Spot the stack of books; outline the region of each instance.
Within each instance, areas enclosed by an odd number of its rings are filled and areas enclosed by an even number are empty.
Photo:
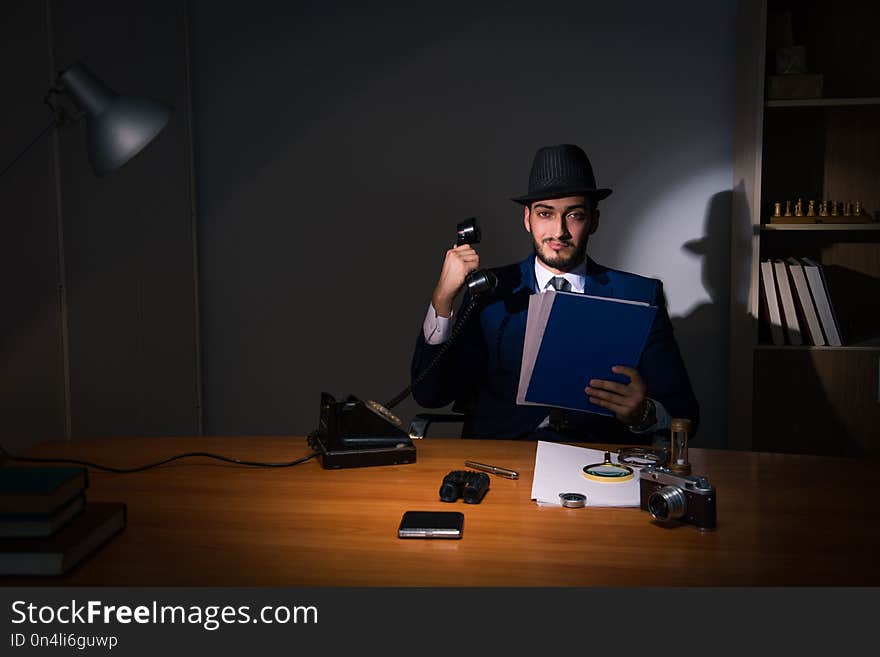
[[[124,503],[87,502],[88,470],[81,467],[0,467],[0,575],[63,575],[122,530],[126,524],[126,507]]]
[[[772,344],[779,345],[843,346],[843,341],[839,322],[831,297],[826,277],[822,265],[811,259],[790,257],[784,260],[778,259],[761,261],[761,299],[763,315],[769,327]]]

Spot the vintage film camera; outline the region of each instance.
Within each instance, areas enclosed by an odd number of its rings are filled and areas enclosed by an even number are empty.
[[[664,466],[647,466],[640,471],[640,507],[649,511],[654,519],[663,523],[670,523],[678,521],[694,525],[702,531],[711,530],[716,527],[716,490],[705,477],[679,475]]]
[[[445,502],[454,502],[461,496],[465,503],[474,504],[480,503],[488,490],[490,482],[488,475],[484,473],[464,470],[450,471],[444,478],[439,491],[440,499]]]

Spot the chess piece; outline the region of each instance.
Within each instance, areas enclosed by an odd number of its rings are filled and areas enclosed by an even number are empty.
[[[807,214],[806,216],[810,217],[814,217],[816,216],[815,209],[815,201],[813,200],[809,200],[808,203],[808,207]]]
[[[774,212],[773,216],[776,217],[780,217],[782,216],[781,209],[781,203],[779,202],[775,202],[774,205]]]
[[[826,201],[821,201],[820,203],[819,214],[820,217],[824,217],[828,216],[828,202]]]
[[[785,217],[789,217],[793,216],[791,210],[791,202],[792,201],[788,200],[784,203],[786,203],[786,207],[784,215]]]
[[[828,200],[831,207],[831,211],[830,216],[835,216],[833,217],[839,216],[838,207],[836,202],[832,200]]]
[[[844,201],[843,204],[843,216],[851,216],[851,203],[848,201]]]
[[[799,197],[795,206],[795,217],[804,217],[803,206],[803,199]]]
[[[854,217],[855,216],[861,216],[862,214],[861,201],[856,201],[855,204],[853,212]]]

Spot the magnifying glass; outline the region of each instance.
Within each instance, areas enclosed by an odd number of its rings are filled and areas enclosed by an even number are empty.
[[[634,472],[631,467],[624,465],[612,463],[610,453],[605,451],[604,462],[584,466],[583,471],[583,476],[592,481],[596,481],[604,483],[613,483],[622,482],[630,480],[634,477]]]

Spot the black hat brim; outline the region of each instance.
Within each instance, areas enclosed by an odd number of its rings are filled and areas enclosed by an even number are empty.
[[[604,199],[611,195],[612,190],[608,188],[589,189],[579,188],[570,188],[561,190],[537,192],[518,197],[512,197],[511,200],[522,205],[528,205],[535,201],[552,199],[583,195],[591,197],[596,201]]]

